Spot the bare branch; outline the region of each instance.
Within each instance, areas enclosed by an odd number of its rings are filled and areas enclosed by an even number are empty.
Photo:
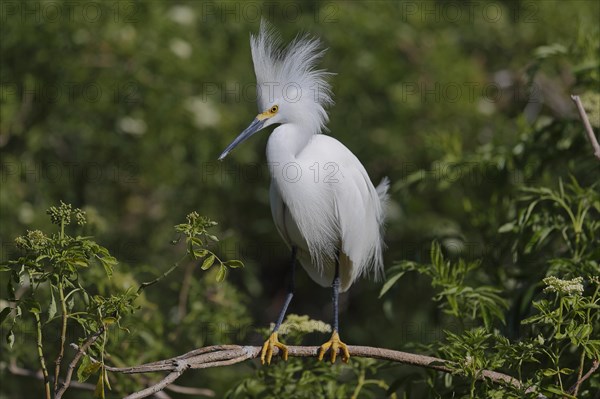
[[[582,103],[579,96],[575,95],[571,95],[572,100],[574,101],[577,107],[580,117],[583,122],[587,135],[594,150],[594,154],[600,161],[600,146],[594,132]]]
[[[129,374],[133,374],[163,371],[169,372],[166,377],[154,385],[125,397],[129,399],[140,399],[151,395],[165,388],[175,381],[188,369],[199,369],[232,365],[240,362],[259,357],[261,346],[219,345],[197,349],[182,355],[173,358],[131,367],[106,367],[108,371]],[[381,348],[362,346],[348,346],[351,356],[386,360],[403,364],[418,366],[448,373],[452,371],[450,363],[440,358]],[[522,388],[522,382],[506,374],[489,370],[483,370],[477,377],[481,380],[490,380],[496,383]],[[315,346],[288,346],[289,356],[294,357],[316,357],[319,347]]]
[[[64,351],[66,339],[68,316],[67,306],[62,283],[62,279],[58,284],[59,297],[61,308],[61,318],[62,322],[60,340],[59,353],[55,361],[54,388],[55,395],[58,392],[59,386],[58,386],[61,367],[61,363],[64,356]]]
[[[580,378],[578,380],[568,391],[570,394],[577,395],[578,390],[581,384],[582,383],[586,380],[598,369],[600,365],[600,361],[599,359],[595,359],[592,364],[592,366],[588,372]]]
[[[204,388],[189,387],[177,385],[176,384],[172,384],[168,386],[167,385],[166,389],[173,392],[188,395],[198,396],[215,397],[216,395],[214,391],[210,389]]]
[[[71,384],[72,376],[75,368],[77,364],[83,355],[89,348],[98,338],[104,331],[104,327],[101,327],[97,332],[90,336],[78,350],[73,359],[68,366],[68,370],[66,376],[65,381],[61,383],[59,388],[56,392],[55,399],[60,399]]]
[[[20,376],[31,377],[43,381],[44,377],[41,371],[35,371],[23,368],[18,366],[13,358],[9,363],[8,370],[11,374]],[[82,383],[75,381],[70,384],[73,388],[86,390],[93,391],[95,390],[95,385],[87,383]]]
[[[173,382],[182,375],[185,370],[190,367],[188,363],[184,361],[179,363],[175,365],[175,370],[169,374],[162,380],[156,384],[145,389],[127,396],[123,399],[138,399],[147,397],[156,393],[164,389],[165,387]]]

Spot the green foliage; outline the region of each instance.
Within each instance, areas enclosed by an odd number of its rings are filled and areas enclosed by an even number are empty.
[[[77,377],[81,383],[98,372],[98,377],[94,396],[103,399],[106,395],[105,390],[111,388],[104,360],[111,356],[107,351],[111,328],[115,327],[129,335],[131,330],[121,324],[124,318],[129,318],[140,308],[134,304],[145,288],[157,283],[179,267],[179,263],[151,282],[141,284],[137,290],[131,287],[104,295],[95,293],[98,287],[90,270],[101,267],[106,277],[111,279],[118,263],[105,247],[100,246],[89,237],[68,235],[67,230],[72,223],[72,216],[78,226],[86,225],[85,212],[62,202],[58,207],[51,207],[47,212],[52,223],[58,226],[58,232],[47,235],[37,229],[15,239],[16,246],[23,255],[2,265],[1,271],[8,274],[8,300],[11,305],[3,309],[0,314],[2,323],[8,320],[9,325],[6,340],[9,348],[13,347],[15,336],[14,330],[33,316],[36,332],[38,360],[46,381],[46,397],[50,398],[50,380],[61,378],[65,367],[61,365],[67,343],[67,335],[71,338],[74,331],[78,336],[78,345],[89,346],[82,358],[77,370]],[[243,267],[239,260],[222,261],[211,251],[205,248],[202,238],[218,241],[217,237],[206,231],[217,223],[192,211],[187,218],[188,223],[177,225],[175,229],[185,235],[188,249],[186,256],[195,261],[200,257],[219,261],[221,269]],[[60,339],[54,375],[50,377],[47,359],[54,350],[48,349],[52,344],[43,331],[58,331]],[[61,384],[55,384],[53,397],[61,396]],[[217,282],[223,282],[224,278],[217,272]],[[208,270],[205,260],[201,269]]]
[[[504,311],[508,306],[507,301],[499,296],[500,289],[484,285],[468,286],[465,281],[469,276],[470,272],[480,267],[480,261],[467,262],[460,258],[457,263],[445,260],[439,243],[433,242],[430,253],[431,264],[421,264],[410,261],[403,261],[389,269],[390,276],[381,291],[380,296],[384,295],[392,287],[395,282],[407,272],[414,271],[432,278],[431,286],[439,290],[432,300],[440,303],[440,307],[446,313],[460,319],[462,323],[482,320],[487,329],[491,328],[494,318],[504,323]]]
[[[357,155],[374,181],[388,175],[393,184],[386,232],[386,265],[394,264],[379,300],[380,285],[363,280],[341,297],[343,341],[451,357],[456,375],[404,367],[370,369],[355,358],[349,366],[320,365],[307,358],[257,371],[252,363],[183,375],[179,385],[210,388],[218,398],[235,387],[237,398],[274,392],[270,383],[277,381],[279,392],[293,391],[304,372],[308,375],[299,391],[310,397],[332,395],[353,396],[362,374],[368,383],[356,396],[520,398],[530,396],[562,397],[591,366],[599,333],[595,293],[600,259],[598,189],[599,167],[568,94],[579,94],[596,132],[599,125],[599,3],[590,1],[557,2],[301,2],[258,4],[287,41],[304,31],[320,37],[328,49],[321,66],[331,71],[336,104],[330,111],[329,132]],[[212,2],[96,2],[93,7],[67,1],[4,1],[0,37],[2,97],[0,111],[0,196],[2,260],[0,303],[3,343],[0,352],[0,396],[43,397],[43,384],[28,378],[11,378],[10,364],[39,371],[38,337],[42,343],[50,377],[59,351],[63,312],[58,284],[62,280],[68,324],[65,360],[75,353],[67,344],[82,344],[95,327],[106,324],[108,332],[92,346],[92,357],[122,367],[174,356],[201,345],[262,342],[253,326],[267,326],[277,315],[289,253],[273,225],[268,205],[269,167],[263,162],[267,132],[253,138],[225,163],[215,161],[222,150],[253,117],[256,109],[248,35],[259,28],[253,5]],[[330,293],[299,273],[291,311],[328,322]],[[473,379],[483,364],[511,375],[533,389],[530,393]],[[113,396],[122,397],[148,384],[146,378],[109,374]],[[79,374],[101,389],[107,385],[100,364],[85,356]],[[600,388],[598,371],[579,386],[578,398],[592,398]],[[220,225],[196,216],[184,222],[173,246],[173,224],[198,207]],[[321,344],[315,337],[292,333],[286,339]],[[249,272],[237,273],[231,259],[242,259]],[[73,397],[92,397],[93,391],[76,390]],[[470,351],[476,353],[480,363],[464,362]],[[42,212],[56,203],[49,222]],[[439,243],[438,255],[431,257],[431,242]],[[38,285],[31,286],[28,270]],[[22,257],[23,264],[7,265]]]
[[[498,289],[480,285],[473,289],[465,286],[464,281],[479,266],[478,262],[468,263],[461,260],[453,264],[444,260],[439,243],[433,243],[431,253],[431,264],[420,264],[413,262],[402,262],[393,268],[394,273],[382,288],[382,294],[388,292],[407,271],[413,271],[431,278],[433,287],[441,290],[433,298],[447,314],[459,319],[464,326],[465,317],[474,325],[482,323],[485,328],[466,329],[458,333],[446,331],[446,341],[429,345],[431,349],[447,360],[454,373],[468,380],[464,397],[534,397],[540,393],[548,397],[576,397],[572,394],[578,390],[580,397],[588,397],[597,381],[586,382],[580,388],[577,381],[583,376],[585,365],[600,358],[600,340],[596,339],[600,330],[600,302],[599,269],[596,260],[597,244],[596,239],[599,210],[597,192],[592,189],[584,189],[574,180],[565,189],[560,181],[558,191],[545,188],[526,188],[528,195],[517,200],[522,204],[516,221],[499,228],[500,234],[513,234],[515,242],[512,246],[515,260],[526,254],[537,254],[548,247],[541,244],[555,230],[562,241],[561,249],[553,256],[544,258],[546,276],[541,282],[545,287],[538,294],[541,298],[532,302],[532,315],[520,321],[523,331],[519,340],[512,341],[497,329],[492,329],[490,319],[483,315],[490,314],[503,321],[508,302],[497,295]],[[501,388],[486,381],[477,383],[483,370],[516,371],[522,387],[509,386]],[[537,206],[543,201],[550,201],[548,209]],[[456,393],[458,382],[452,382],[452,390]],[[577,277],[567,279],[548,274]],[[580,276],[592,272],[587,278]]]
[[[202,270],[208,270],[215,264],[219,264],[216,276],[217,283],[225,280],[229,268],[232,269],[243,267],[243,263],[238,260],[229,260],[224,262],[213,252],[206,248],[205,241],[218,242],[218,238],[210,233],[206,230],[217,225],[217,223],[205,217],[201,216],[196,212],[193,212],[187,215],[187,223],[176,225],[175,230],[185,235],[186,239],[187,253],[193,260],[204,258],[201,267]]]

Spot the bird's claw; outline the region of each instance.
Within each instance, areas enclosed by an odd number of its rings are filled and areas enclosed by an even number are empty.
[[[347,345],[340,340],[338,332],[334,331],[329,341],[325,342],[322,346],[321,344],[318,355],[318,360],[321,361],[329,348],[331,351],[331,364],[335,363],[340,348],[342,352],[342,362],[348,363],[350,356],[349,351]]]
[[[278,334],[275,332],[273,332],[263,345],[260,358],[261,360],[261,364],[265,364],[270,365],[271,361],[273,355],[274,347],[278,348],[281,352],[281,356],[285,362],[288,360],[288,350],[287,346],[281,343],[278,339]]]

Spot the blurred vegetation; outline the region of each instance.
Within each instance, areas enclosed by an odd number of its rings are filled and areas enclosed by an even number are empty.
[[[86,255],[69,257],[53,277],[81,275],[83,285],[98,302],[72,304],[75,309],[104,317],[86,320],[89,326],[106,324],[104,307],[119,312],[118,327],[110,318],[104,358],[108,365],[132,365],[173,356],[203,345],[233,343],[262,344],[264,327],[274,320],[283,300],[289,253],[273,226],[268,200],[269,176],[263,153],[268,133],[259,134],[222,163],[215,160],[223,149],[256,115],[253,74],[248,39],[258,29],[261,11],[281,32],[286,41],[304,30],[320,37],[329,49],[321,64],[331,72],[336,104],[330,111],[329,133],[345,143],[361,160],[375,182],[387,174],[393,183],[386,239],[387,282],[360,281],[341,297],[341,331],[344,342],[435,354],[457,362],[456,374],[450,375],[352,358],[350,366],[319,364],[309,359],[295,359],[264,368],[253,362],[185,374],[177,384],[212,389],[217,397],[284,397],[293,391],[297,397],[434,397],[523,397],[524,393],[474,381],[481,367],[504,371],[541,390],[547,397],[562,397],[599,354],[598,278],[600,201],[598,185],[599,167],[569,94],[580,94],[596,131],[600,125],[600,34],[597,22],[600,6],[594,1],[418,2],[71,2],[3,1],[1,10],[0,113],[1,189],[0,194],[2,260],[1,309],[14,305],[6,282],[13,281],[15,299],[31,295],[30,280],[13,274],[24,271],[7,262],[27,255],[27,246],[59,233],[44,211],[63,202],[85,213],[85,225],[68,227],[69,247]],[[3,311],[0,398],[43,397],[44,383],[10,375],[8,364],[37,371],[36,320],[41,324],[51,361],[59,354],[61,325],[55,280],[37,286],[38,306],[32,301],[9,333],[16,311]],[[319,288],[301,272],[290,312],[329,322],[331,291]],[[208,254],[181,236],[194,230],[173,227],[193,211],[219,222],[201,244],[218,262],[205,272],[201,267]],[[110,396],[120,397],[149,381],[109,374]],[[185,252],[188,256],[161,281],[129,300],[124,294],[168,271]],[[598,398],[600,378],[597,372],[580,387],[577,398]],[[66,343],[76,342],[94,328],[70,327]],[[327,337],[316,332],[289,340],[318,345]],[[109,264],[80,269],[93,252]],[[71,389],[65,397],[91,397],[93,392]],[[50,267],[35,259],[27,265],[43,273]],[[75,352],[67,346],[64,356],[70,361]],[[117,296],[126,302],[104,301]]]

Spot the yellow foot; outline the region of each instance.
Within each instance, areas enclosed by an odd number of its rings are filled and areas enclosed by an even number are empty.
[[[331,364],[335,363],[338,352],[341,348],[342,354],[342,361],[347,363],[350,357],[347,345],[340,340],[338,332],[334,331],[329,341],[320,346],[318,357],[319,362],[323,359],[324,355],[327,351],[327,350],[331,349]]]
[[[261,364],[265,364],[270,365],[273,354],[274,346],[280,349],[283,360],[287,361],[288,357],[288,350],[287,346],[278,341],[278,333],[273,332],[263,345],[261,352]]]

